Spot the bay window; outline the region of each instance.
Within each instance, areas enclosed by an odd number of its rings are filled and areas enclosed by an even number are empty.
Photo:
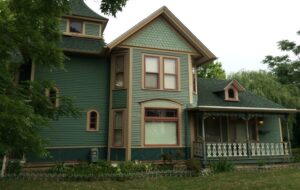
[[[145,141],[145,145],[178,145],[178,110],[176,109],[162,109],[150,108],[146,108],[145,111],[144,119]]]

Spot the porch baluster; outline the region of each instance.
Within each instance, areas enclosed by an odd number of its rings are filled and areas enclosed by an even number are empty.
[[[261,143],[261,155],[264,156],[265,156],[265,143]]]
[[[228,153],[227,154],[226,144],[224,143],[222,144],[223,152],[223,156],[226,157],[227,157]]]
[[[260,143],[256,143],[256,150],[257,156],[260,156],[261,155],[260,148]]]
[[[269,156],[270,154],[270,148],[269,143],[265,143],[266,147],[266,155]]]
[[[283,144],[281,142],[279,145],[279,153],[280,155],[284,155],[283,148]]]
[[[228,146],[228,156],[231,157],[232,155],[232,144],[231,143],[227,144]]]
[[[221,157],[223,156],[222,145],[223,144],[219,143],[216,145],[218,146],[217,148],[218,152],[217,150],[218,153],[218,156]]]
[[[233,143],[233,156],[237,156],[237,144],[235,143]]]
[[[285,155],[289,155],[288,144],[287,142],[284,142],[284,153]]]
[[[217,153],[216,144],[214,142],[212,145],[212,151],[213,155],[211,156],[216,157],[217,157]]]
[[[252,156],[256,156],[256,154],[255,143],[251,143],[251,154]]]
[[[272,156],[275,155],[274,147],[274,143],[270,143],[271,147],[271,154]]]
[[[243,143],[243,156],[247,156],[248,155],[247,152],[247,143]]]
[[[279,147],[277,143],[275,145],[275,155],[279,155]]]
[[[239,142],[237,146],[238,150],[238,154],[239,156],[243,156],[242,151],[242,144],[240,143]]]
[[[211,157],[211,144],[209,143],[207,143],[207,157]]]

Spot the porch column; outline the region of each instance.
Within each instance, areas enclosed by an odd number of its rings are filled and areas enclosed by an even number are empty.
[[[285,115],[286,124],[287,132],[288,145],[289,151],[289,158],[291,158],[292,154],[291,144],[290,139],[290,134],[289,127],[288,123],[289,125],[288,119],[288,115]]]
[[[205,127],[204,122],[205,124],[204,120],[205,122],[205,117],[203,113],[202,116],[201,123],[202,127],[202,131],[203,143],[203,159],[205,163],[207,159],[206,154],[206,142],[205,131]]]
[[[247,153],[249,158],[251,158],[251,153],[250,149],[251,149],[250,145],[249,130],[249,116],[247,115],[245,119],[246,125],[246,129],[247,143]]]

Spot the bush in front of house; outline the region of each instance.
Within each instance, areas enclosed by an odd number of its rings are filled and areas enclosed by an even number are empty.
[[[201,171],[202,167],[201,163],[199,159],[190,159],[185,162],[187,169],[195,172],[198,173]]]
[[[296,163],[300,162],[300,148],[293,148],[292,150],[293,162],[298,162]]]
[[[221,159],[219,160],[213,161],[210,163],[210,167],[212,171],[216,173],[225,172],[230,172],[234,171],[234,164],[226,159]]]

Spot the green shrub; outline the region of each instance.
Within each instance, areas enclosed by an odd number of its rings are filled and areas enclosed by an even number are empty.
[[[66,166],[63,162],[58,162],[55,164],[56,165],[48,169],[48,173],[53,174],[65,174],[70,168]]]
[[[292,148],[292,154],[294,163],[295,162],[300,162],[300,148],[294,148],[293,150]]]
[[[211,168],[213,172],[219,173],[220,172],[230,172],[234,170],[234,165],[233,163],[228,161],[227,159],[219,159],[221,160],[211,162],[210,165]]]
[[[6,173],[8,174],[19,175],[21,172],[21,167],[22,169],[20,162],[21,161],[17,161],[18,160],[14,161],[9,161],[6,169]],[[2,166],[1,167],[2,169]]]
[[[194,159],[190,159],[185,162],[185,163],[187,167],[188,170],[191,170],[198,173],[201,171],[202,167],[200,160]]]

